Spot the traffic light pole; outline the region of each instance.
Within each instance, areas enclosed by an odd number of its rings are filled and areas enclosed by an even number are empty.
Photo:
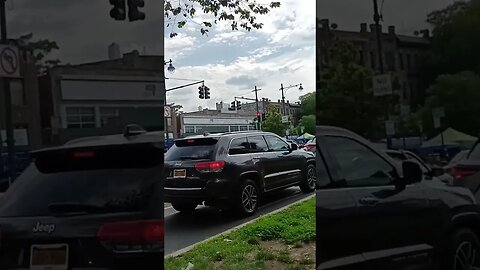
[[[14,160],[15,151],[14,150],[14,145],[15,143],[14,138],[12,118],[12,114],[11,95],[9,79],[4,77],[2,81],[4,91],[5,105],[5,121],[6,137],[8,158],[7,159],[7,165],[9,173],[9,183],[11,183],[15,175]],[[1,44],[8,44],[7,35],[6,12],[5,4],[5,0],[0,0],[0,12]]]

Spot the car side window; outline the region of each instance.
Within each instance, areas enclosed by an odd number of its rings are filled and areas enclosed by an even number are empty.
[[[277,137],[273,136],[269,135],[271,136],[266,136],[266,139],[270,150],[273,151],[288,151],[289,148],[287,143],[284,142],[284,141]]]
[[[324,139],[329,148],[329,151],[336,161],[337,161],[340,172],[339,172],[348,187],[358,187],[375,186],[390,185],[396,174],[395,168],[371,149],[356,141],[345,137],[331,137],[329,136]]]
[[[249,144],[246,137],[241,137],[243,138],[237,138],[232,140],[230,144],[229,155],[233,155],[244,154],[249,153]]]
[[[263,136],[259,135],[261,136],[250,136],[247,138],[249,146],[250,152],[255,153],[263,152],[267,152],[268,151],[268,147],[266,142]]]

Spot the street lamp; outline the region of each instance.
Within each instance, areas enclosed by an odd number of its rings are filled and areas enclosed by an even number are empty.
[[[165,65],[167,65],[168,63],[167,71],[171,72],[169,73],[174,73],[175,71],[175,66],[174,68],[171,58],[169,61],[165,61],[164,64]]]
[[[287,86],[288,87],[284,87],[282,83],[281,86],[280,91],[282,91],[282,116],[285,115],[285,92],[289,89],[297,87],[299,91],[303,91],[304,89],[301,82],[299,84]]]

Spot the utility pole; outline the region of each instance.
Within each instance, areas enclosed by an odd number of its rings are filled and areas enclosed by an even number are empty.
[[[281,86],[282,98],[282,116],[286,115],[285,114],[285,102],[284,87],[282,82]]]
[[[382,17],[379,12],[378,4],[378,0],[373,0],[374,10],[374,19],[376,30],[377,48],[378,52],[379,66],[380,70],[380,74],[383,75],[385,71],[384,68],[383,54],[382,45],[382,31],[380,23],[380,21]],[[386,107],[385,110],[385,121],[389,121],[389,100],[387,96],[384,103]],[[392,148],[392,137],[388,135],[387,138],[387,148],[390,149]]]
[[[15,152],[14,151],[14,146],[15,142],[14,138],[12,118],[12,114],[11,95],[9,79],[5,77],[2,80],[4,92],[5,104],[5,121],[6,137],[8,158],[7,159],[7,166],[9,173],[9,181],[10,185],[15,176],[14,159]],[[7,35],[6,14],[5,1],[7,0],[0,0],[0,10],[1,44],[8,44]]]
[[[254,89],[255,94],[256,106],[256,113],[258,126],[258,130],[261,130],[261,115],[259,115],[259,104],[258,95],[258,91],[262,90],[261,89],[257,89],[257,86],[255,86],[255,91]]]
[[[382,33],[380,23],[381,16],[380,16],[378,8],[378,0],[373,0],[374,6],[374,19],[376,28],[377,48],[378,49],[379,61],[380,73],[383,74],[384,72],[383,54],[382,47],[382,42],[381,37]]]

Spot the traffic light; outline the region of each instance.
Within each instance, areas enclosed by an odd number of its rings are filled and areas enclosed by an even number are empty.
[[[235,101],[238,103],[236,104],[237,110],[239,110],[241,109],[241,102],[239,101]]]
[[[200,86],[199,88],[198,86],[199,92],[198,92],[199,94],[199,98],[201,99],[205,99],[205,95],[204,86]]]
[[[231,105],[230,109],[235,111],[236,109],[236,103],[234,100],[232,103],[231,101]]]
[[[128,2],[128,15],[129,21],[145,20],[145,13],[139,10],[139,8],[141,8],[145,6],[145,4],[144,0],[127,0]]]
[[[204,89],[205,99],[210,99],[210,88],[209,88],[205,86],[204,85]]]
[[[125,0],[110,0],[110,4],[114,7],[110,10],[110,17],[116,20],[125,20],[126,18],[126,4]]]

